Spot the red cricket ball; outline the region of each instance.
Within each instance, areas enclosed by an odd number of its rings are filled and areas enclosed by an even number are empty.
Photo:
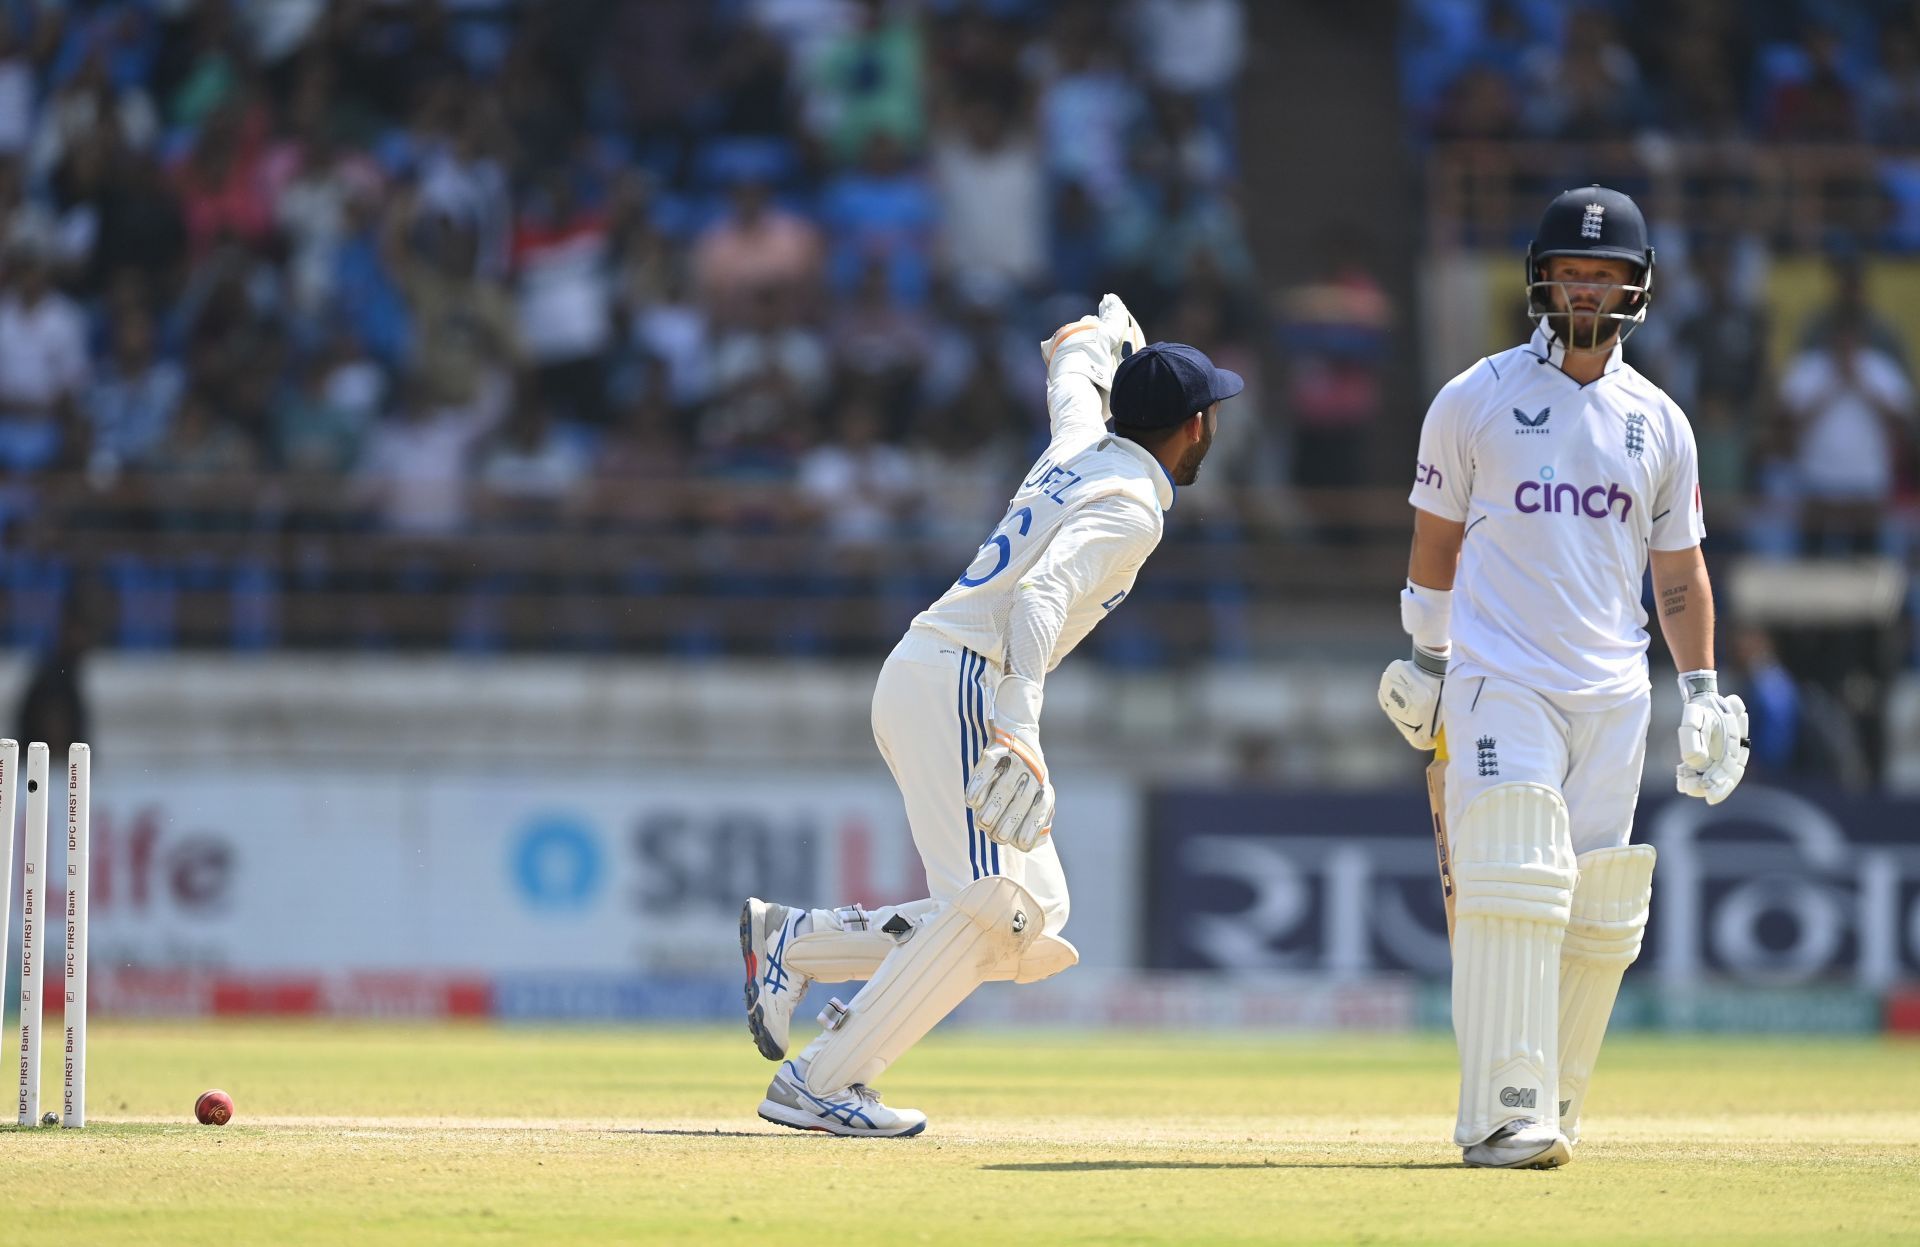
[[[224,1125],[231,1119],[234,1109],[232,1098],[225,1091],[214,1089],[202,1093],[196,1102],[194,1112],[198,1121],[203,1124],[219,1126]]]

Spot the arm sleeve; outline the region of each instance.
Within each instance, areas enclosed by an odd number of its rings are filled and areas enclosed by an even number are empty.
[[[1705,533],[1698,469],[1696,441],[1688,421],[1676,411],[1673,420],[1674,436],[1673,452],[1659,487],[1655,492],[1649,544],[1652,549],[1663,551],[1686,550],[1701,543]]]
[[[1436,395],[1423,422],[1415,481],[1408,500],[1413,506],[1448,520],[1463,522],[1467,519],[1472,487],[1471,472],[1473,459],[1468,444],[1467,418],[1457,397],[1455,385],[1448,385]]]
[[[1051,444],[1057,447],[1066,441],[1089,445],[1105,433],[1108,418],[1104,393],[1111,385],[1113,367],[1110,342],[1104,329],[1090,317],[1064,328],[1045,346],[1048,375],[1047,393]]]
[[[1008,618],[1005,673],[1040,683],[1045,677],[1061,631],[1073,606],[1101,589],[1115,573],[1144,559],[1159,541],[1158,519],[1140,501],[1124,496],[1109,496],[1086,503],[1062,523],[1043,554],[1017,586]]]

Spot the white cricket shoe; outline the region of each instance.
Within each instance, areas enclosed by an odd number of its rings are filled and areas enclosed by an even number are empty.
[[[806,1062],[786,1061],[772,1080],[757,1113],[764,1120],[792,1128],[855,1137],[908,1137],[922,1133],[928,1121],[924,1113],[913,1109],[893,1109],[882,1103],[878,1091],[858,1083],[825,1097],[815,1095],[806,1088]]]
[[[770,1061],[781,1061],[788,1053],[791,1016],[812,981],[809,977],[786,966],[783,958],[797,922],[809,911],[749,898],[742,910],[740,922],[740,945],[746,971],[745,1002],[749,1029],[761,1054]]]
[[[1571,1146],[1565,1135],[1555,1126],[1523,1118],[1505,1124],[1485,1141],[1463,1149],[1463,1162],[1469,1167],[1549,1169],[1567,1164],[1571,1159]]]

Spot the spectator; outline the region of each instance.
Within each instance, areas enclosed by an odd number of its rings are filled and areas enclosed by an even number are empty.
[[[941,223],[942,259],[948,271],[999,277],[1018,286],[1032,286],[1041,276],[1045,262],[1046,230],[1045,194],[1039,152],[1031,137],[1016,130],[1010,106],[1000,101],[978,97],[962,106],[958,124],[935,135],[932,157],[933,175]]]
[[[548,527],[562,518],[569,503],[578,503],[580,490],[591,470],[580,439],[557,424],[544,404],[529,401],[512,414],[483,455],[478,474],[486,507],[494,520],[515,528]]]
[[[1696,294],[1695,309],[1674,331],[1675,364],[1667,373],[1668,389],[1685,408],[1691,410],[1702,394],[1713,394],[1756,417],[1769,394],[1767,347],[1770,329],[1768,318],[1760,306],[1741,300],[1735,288],[1732,258],[1724,244],[1714,240],[1696,251],[1691,258]]]
[[[1243,0],[1137,0],[1134,29],[1136,54],[1154,87],[1191,96],[1216,97],[1228,92],[1239,72],[1247,42]]]
[[[1809,318],[1801,330],[1799,346],[1802,351],[1817,351],[1832,344],[1842,325],[1862,335],[1867,348],[1893,359],[1904,373],[1909,371],[1904,336],[1896,325],[1873,306],[1868,289],[1867,261],[1856,251],[1844,249],[1831,258],[1829,272],[1833,293],[1829,303]]]
[[[867,156],[875,138],[883,135],[906,150],[916,150],[924,133],[924,52],[917,20],[906,6],[890,6],[887,0],[858,0],[858,25],[826,41],[810,78],[808,112],[811,129],[823,138],[830,155],[844,163]]]
[[[288,240],[290,291],[300,311],[312,317],[322,314],[332,300],[340,250],[349,232],[349,202],[354,196],[373,197],[382,191],[382,179],[377,166],[363,155],[338,145],[324,129],[315,131],[298,148],[294,166],[287,173],[275,207],[276,222]]]
[[[1047,45],[1050,64],[1037,108],[1048,170],[1057,183],[1079,183],[1099,204],[1108,204],[1123,192],[1128,169],[1127,136],[1143,108],[1139,88],[1124,74],[1097,6],[1080,4],[1063,6]]]
[[[51,287],[46,258],[36,243],[25,241],[13,244],[7,252],[4,289],[0,291],[0,461],[14,469],[46,468],[62,455],[75,460],[82,451],[72,419],[91,375],[84,317],[75,303]]]
[[[851,290],[869,264],[878,260],[888,268],[890,289],[903,301],[916,304],[928,295],[937,204],[924,176],[907,163],[905,151],[891,135],[875,134],[861,169],[841,174],[828,183],[823,194],[822,215],[833,236],[828,273],[833,290],[841,295]]]
[[[1293,466],[1295,482],[1308,489],[1347,488],[1367,483],[1371,476],[1370,451],[1384,408],[1384,370],[1393,310],[1385,290],[1361,264],[1367,244],[1337,233],[1319,249],[1327,256],[1318,279],[1284,292],[1281,337],[1287,364],[1284,405],[1294,424]]]
[[[764,290],[775,289],[794,306],[809,307],[814,304],[821,273],[823,252],[820,234],[811,223],[774,205],[766,183],[744,178],[733,187],[731,212],[706,230],[695,243],[693,264],[694,280],[701,304],[717,319],[727,323],[741,318],[750,300]]]
[[[261,167],[263,148],[260,120],[246,116],[236,107],[226,107],[209,116],[192,151],[177,175],[176,182],[186,221],[189,246],[194,259],[202,258],[219,242],[230,238],[250,245],[265,240],[273,227],[273,213]]]
[[[1768,133],[1778,141],[1804,143],[1846,143],[1858,140],[1862,132],[1859,105],[1843,64],[1843,47],[1835,31],[1818,27],[1808,34],[1802,46],[1804,71],[1777,83],[1767,104]]]
[[[1135,170],[1158,181],[1177,179],[1205,188],[1218,188],[1227,183],[1233,171],[1229,147],[1217,132],[1203,124],[1192,98],[1162,92],[1153,97],[1151,109],[1131,148]]]
[[[872,264],[850,302],[836,316],[831,327],[831,343],[837,370],[885,396],[888,408],[904,407],[910,400],[932,346],[934,327],[924,310],[901,305],[888,288],[884,266]]]
[[[1896,23],[1883,33],[1879,43],[1881,63],[1866,85],[1864,96],[1865,125],[1868,139],[1884,147],[1911,150],[1920,147],[1920,36],[1912,26]]]
[[[483,382],[470,403],[432,405],[424,388],[416,383],[402,401],[398,417],[381,421],[373,430],[356,474],[359,496],[372,507],[380,525],[390,531],[425,536],[454,534],[466,525],[469,514],[469,486],[478,449],[511,411],[512,391],[507,379],[495,373]]]
[[[510,298],[500,284],[480,276],[477,266],[477,241],[472,227],[443,213],[419,210],[415,197],[402,193],[391,207],[381,243],[386,268],[404,293],[411,326],[411,367],[420,400],[430,407],[470,408],[517,367],[521,357],[519,330]]]
[[[804,455],[799,464],[798,487],[815,511],[820,529],[831,544],[842,546],[876,546],[896,534],[919,501],[919,482],[914,463],[904,451],[882,441],[882,423],[870,397],[855,393],[841,410],[830,436]]]
[[[145,152],[156,142],[160,122],[153,101],[142,87],[135,83],[117,88],[109,79],[104,51],[96,47],[83,62],[78,73],[48,99],[40,111],[29,160],[30,172],[36,181],[48,177],[74,147],[87,142],[100,132],[111,132],[120,147],[131,152]]]
[[[184,387],[184,377],[178,365],[156,357],[153,324],[144,309],[136,308],[123,314],[114,327],[112,357],[88,395],[87,405],[91,423],[90,468],[108,473],[148,460],[165,439]]]
[[[519,336],[534,376],[538,403],[551,406],[568,419],[597,425],[604,422],[607,391],[607,359],[613,337],[612,294],[609,283],[609,225],[604,213],[578,199],[573,171],[555,170],[543,179],[543,193],[522,217],[515,230],[513,250],[519,308]]]
[[[342,356],[350,347],[341,342],[307,360],[300,369],[298,382],[285,388],[274,405],[271,428],[274,466],[289,472],[318,477],[339,477],[355,465],[374,413],[356,394],[357,386],[347,379],[352,365]]]
[[[1514,88],[1506,79],[1487,67],[1473,66],[1462,73],[1445,88],[1433,125],[1433,138],[1442,141],[1503,141],[1519,137],[1520,112]]]
[[[1575,142],[1599,142],[1630,136],[1642,118],[1641,102],[1644,95],[1635,58],[1619,39],[1610,15],[1597,8],[1578,8],[1569,19],[1563,44],[1557,49],[1540,48],[1526,60],[1525,70],[1529,81],[1525,124],[1540,136]]]
[[[1202,257],[1223,273],[1251,274],[1252,256],[1244,238],[1237,213],[1226,198],[1176,179],[1158,181],[1138,180],[1113,220],[1108,242],[1115,259],[1164,296],[1178,289],[1184,277]]]
[[[202,391],[189,390],[179,403],[174,421],[143,466],[160,475],[228,481],[256,470],[259,460],[255,445],[232,423],[221,416],[209,395]]]
[[[1835,319],[1827,345],[1806,350],[1790,364],[1781,382],[1780,401],[1795,436],[1795,459],[1805,508],[1801,529],[1817,551],[1846,551],[1871,548],[1896,481],[1896,467],[1912,443],[1915,394],[1896,361],[1868,344],[1865,325],[1852,316]]]
[[[35,119],[35,83],[32,60],[11,14],[0,13],[0,158],[12,160],[24,156],[32,137]]]
[[[159,163],[151,157],[114,149],[109,159],[108,182],[97,205],[98,226],[84,288],[99,292],[130,273],[146,295],[157,303],[171,300],[183,286],[188,241],[187,226],[181,206]]]
[[[1054,198],[1051,217],[1049,250],[1051,270],[1049,288],[1058,294],[1074,293],[1091,296],[1111,286],[1106,276],[1109,265],[1104,236],[1104,223],[1090,193],[1082,182],[1075,180],[1062,184]]]
[[[782,442],[799,432],[795,422],[806,420],[824,397],[830,376],[830,358],[821,338],[796,321],[778,290],[768,289],[753,300],[745,322],[721,335],[715,344],[712,363],[714,400],[700,421],[701,441],[709,447],[728,447],[747,439],[759,446],[763,434],[779,433]]]

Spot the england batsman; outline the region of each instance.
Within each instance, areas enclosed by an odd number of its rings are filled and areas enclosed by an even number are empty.
[[[1415,749],[1446,741],[1444,823],[1453,887],[1452,1011],[1462,1078],[1454,1139],[1469,1166],[1550,1168],[1570,1161],[1589,1082],[1623,973],[1638,953],[1650,903],[1655,850],[1629,843],[1651,706],[1641,579],[1650,565],[1662,630],[1681,675],[1679,792],[1718,804],[1739,784],[1748,759],[1746,708],[1716,687],[1711,589],[1699,546],[1704,533],[1694,438],[1684,414],[1665,393],[1623,362],[1621,343],[1647,316],[1656,260],[1641,212],[1627,195],[1595,185],[1562,193],[1548,206],[1526,258],[1526,305],[1536,328],[1529,342],[1478,362],[1441,389],[1425,417],[1413,490],[1414,538],[1400,614],[1414,651],[1388,668],[1379,686],[1380,705]]]
[[[748,899],[739,924],[749,1028],[762,1055],[781,1064],[758,1109],[761,1117],[781,1125],[853,1136],[907,1137],[926,1128],[923,1112],[885,1105],[872,1086],[877,1076],[985,981],[1037,982],[1077,963],[1078,953],[1061,935],[1069,913],[1067,885],[1050,835],[1056,799],[1039,737],[1046,675],[1127,596],[1144,561],[1157,545],[1178,485],[1191,484],[1213,440],[1219,403],[1241,391],[1242,380],[1188,345],[1148,345],[1120,298],[1108,294],[1094,315],[1062,327],[1045,343],[1051,442],[1019,487],[1002,519],[950,590],[917,617],[882,667],[871,710],[876,742],[903,795],[911,834],[925,868],[930,897],[870,911],[858,905],[810,909]],[[787,1060],[792,1011],[812,981],[866,980],[850,1003],[832,1002],[821,1017],[824,1030],[795,1057]]]

